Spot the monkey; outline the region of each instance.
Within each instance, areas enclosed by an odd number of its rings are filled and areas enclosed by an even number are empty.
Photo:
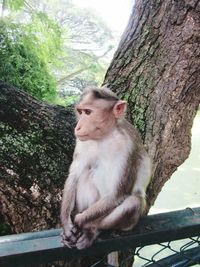
[[[144,147],[138,132],[125,118],[127,102],[121,99],[109,89],[105,87],[100,88],[92,87],[83,91],[79,101],[75,106],[75,110],[77,121],[74,132],[76,139],[76,144],[68,176],[65,183],[63,193],[60,216],[63,229],[62,239],[62,243],[66,246],[70,248],[84,249],[92,245],[102,230],[119,230],[126,231],[130,230],[136,226],[141,216],[145,213],[146,201],[145,193],[151,177],[151,161]]]

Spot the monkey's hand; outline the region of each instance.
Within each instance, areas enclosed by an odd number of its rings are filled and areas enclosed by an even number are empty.
[[[61,235],[61,242],[63,245],[68,247],[69,248],[77,247],[76,246],[77,241],[82,234],[81,230],[79,228],[72,224],[71,224],[69,225],[67,226],[69,227],[64,227],[64,230],[62,234]]]
[[[75,225],[79,228],[83,228],[85,220],[85,217],[83,213],[79,213],[75,216],[74,221]]]
[[[82,235],[78,238],[76,245],[76,248],[80,250],[83,249],[84,249],[92,245],[99,233],[97,230],[98,229],[92,229],[88,230],[83,230],[83,231]]]

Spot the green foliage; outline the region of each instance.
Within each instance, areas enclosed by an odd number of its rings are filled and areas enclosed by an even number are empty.
[[[23,40],[23,41],[33,48],[35,53],[37,54],[39,58],[43,60],[43,61],[48,67],[51,62],[50,66],[54,65],[59,65],[60,62],[59,62],[58,58],[60,55],[62,48],[63,44],[62,37],[62,33],[61,29],[57,23],[53,20],[48,17],[48,15],[42,12],[36,12],[38,13],[33,13],[31,17],[31,23],[25,25],[25,28],[27,32],[28,37],[30,37]]]
[[[0,66],[1,79],[28,92],[39,99],[47,100],[53,103],[71,104],[75,100],[65,97],[71,95],[71,91],[81,90],[87,86],[94,85],[101,85],[103,81],[105,73],[109,63],[107,56],[112,49],[113,37],[111,32],[104,22],[90,10],[78,8],[71,1],[61,0],[41,0],[40,2],[19,0],[4,0],[2,7],[3,18],[0,23],[0,61],[6,63]]]
[[[5,2],[6,7],[10,9],[15,11],[21,9],[24,5],[25,0],[4,0]]]
[[[55,98],[56,99],[52,102],[55,104],[63,106],[70,106],[77,102],[79,98],[79,94],[73,94],[71,95],[70,95],[66,97],[61,97],[63,98],[59,97]]]
[[[56,84],[55,79],[50,73],[48,66],[47,61],[55,56],[56,47],[53,51],[51,44],[49,47],[44,43],[49,41],[44,36],[44,42],[34,33],[36,33],[36,24],[33,28],[30,24],[26,25],[12,23],[7,20],[0,20],[0,61],[4,63],[0,65],[0,76],[2,80],[6,82],[24,90],[28,92],[32,95],[40,99],[52,100],[55,96],[56,90]],[[47,56],[46,46],[53,52]]]

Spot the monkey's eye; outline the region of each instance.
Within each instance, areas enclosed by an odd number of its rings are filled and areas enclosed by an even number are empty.
[[[86,115],[90,115],[92,111],[93,110],[87,109],[85,109],[85,113]]]
[[[81,115],[82,114],[82,110],[81,109],[77,109],[78,114]]]

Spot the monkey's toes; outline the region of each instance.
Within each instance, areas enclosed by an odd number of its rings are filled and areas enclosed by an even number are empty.
[[[94,241],[95,238],[91,236],[87,235],[87,233],[83,233],[85,234],[81,234],[83,235],[81,236],[80,237],[77,241],[76,246],[76,248],[80,250],[83,249],[84,249],[91,246]]]
[[[74,235],[77,239],[81,236],[82,232],[78,227],[74,225],[72,229],[71,230],[72,235]]]
[[[69,236],[64,233],[62,233],[61,236],[61,242],[63,245],[69,247],[67,248],[72,248],[76,247],[77,237],[76,239],[73,235],[69,235]]]

